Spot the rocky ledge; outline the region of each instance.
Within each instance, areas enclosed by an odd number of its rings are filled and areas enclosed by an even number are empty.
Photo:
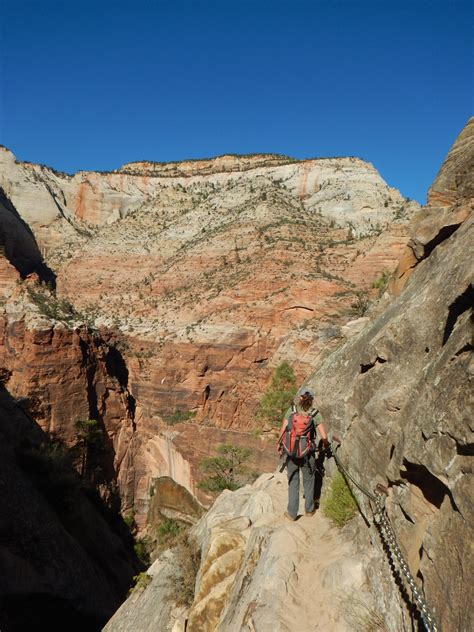
[[[148,585],[135,591],[104,628],[104,632],[125,632],[132,629],[142,632],[155,630],[179,632],[222,632],[289,631],[310,632],[321,630],[328,632],[349,632],[354,629],[348,604],[355,602],[370,612],[372,600],[364,588],[363,556],[357,553],[350,540],[351,526],[341,533],[320,513],[291,522],[284,517],[287,499],[286,474],[264,474],[254,484],[233,492],[224,491],[212,508],[192,529],[190,538],[198,547],[201,560],[195,586],[195,596],[190,609],[178,605],[182,584],[176,569],[177,562],[173,550],[165,553],[147,570],[150,577]]]

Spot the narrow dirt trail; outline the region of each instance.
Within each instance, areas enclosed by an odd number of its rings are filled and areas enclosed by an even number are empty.
[[[287,505],[287,483],[286,474],[276,474],[266,488],[272,499],[274,512],[265,515],[254,524],[254,528],[264,524],[272,526],[273,530],[269,543],[272,553],[279,558],[276,565],[280,567],[282,575],[286,575],[285,586],[286,596],[270,605],[277,611],[278,626],[273,632],[312,632],[320,630],[326,632],[355,632],[347,612],[348,603],[357,599],[364,590],[365,575],[363,561],[352,543],[325,517],[320,509],[312,516],[300,515],[294,523],[283,516]],[[263,631],[261,625],[252,624],[255,632]],[[300,496],[300,508],[304,508],[304,499]],[[288,572],[288,565],[292,565],[292,571]]]

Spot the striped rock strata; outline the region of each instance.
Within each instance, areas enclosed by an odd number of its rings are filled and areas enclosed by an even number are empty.
[[[2,356],[5,366],[12,370],[11,387],[17,396],[35,398],[37,421],[47,431],[55,431],[68,442],[78,416],[92,415],[101,422],[110,444],[109,468],[118,481],[125,511],[135,506],[140,527],[145,524],[152,479],[169,475],[194,494],[200,475],[199,462],[225,440],[255,448],[253,467],[260,471],[274,467],[273,437],[256,439],[251,432],[262,428],[255,411],[276,366],[285,359],[293,364],[299,381],[309,374],[323,352],[342,343],[341,326],[365,309],[367,300],[376,294],[371,283],[384,272],[393,270],[407,238],[407,222],[417,206],[386,185],[371,165],[355,158],[298,161],[274,156],[232,157],[167,165],[137,163],[108,174],[82,172],[70,177],[42,166],[17,162],[9,150],[0,149],[0,181],[6,200],[0,220],[9,235],[16,234],[17,249],[32,239],[32,253],[44,268],[41,279],[53,274],[59,299],[72,302],[77,315],[62,324],[38,314],[40,307],[7,283]],[[99,339],[111,346],[121,343],[115,355],[79,332],[84,320],[99,330]],[[262,429],[272,435],[271,420]],[[32,270],[18,268],[23,278]],[[14,217],[17,229],[7,228]]]

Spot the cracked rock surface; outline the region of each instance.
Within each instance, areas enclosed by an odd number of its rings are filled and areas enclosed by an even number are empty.
[[[326,360],[309,382],[316,390],[323,418],[330,420],[331,429],[343,438],[341,455],[353,473],[371,490],[379,482],[388,487],[387,509],[412,573],[445,630],[472,630],[473,593],[470,578],[474,572],[472,551],[473,531],[472,457],[473,453],[473,347],[474,261],[471,253],[474,240],[474,220],[471,182],[472,172],[464,166],[471,163],[474,152],[474,127],[472,119],[455,144],[438,176],[436,206],[425,207],[423,222],[425,238],[421,238],[420,223],[415,223],[413,240],[418,234],[418,242],[431,243],[433,234],[438,235],[435,245],[417,261],[402,291],[379,316]],[[380,555],[379,564],[372,565],[369,576],[374,594],[382,593],[391,630],[411,630],[410,616],[403,606],[385,560]],[[376,536],[362,526],[359,530],[359,546],[363,548]],[[439,185],[448,181],[451,186],[444,199],[440,196]],[[452,170],[457,172],[458,195],[454,196]],[[366,514],[371,515],[367,502],[363,500]],[[452,214],[458,213],[453,230]],[[446,206],[438,206],[446,198]]]
[[[296,629],[300,632],[350,632],[353,628],[347,609],[347,602],[356,595],[358,603],[371,602],[366,590],[362,559],[348,537],[330,525],[319,511],[313,517],[302,516],[294,523],[283,517],[287,501],[287,482],[285,474],[264,474],[254,484],[233,492],[222,492],[210,511],[191,530],[201,550],[201,565],[196,581],[195,599],[189,611],[174,610],[170,588],[164,599],[169,605],[164,616],[157,621],[156,615],[163,607],[150,597],[159,589],[174,563],[169,554],[157,560],[150,570],[152,580],[139,599],[132,597],[121,607],[105,628],[105,632],[118,632],[132,628],[137,632],[160,630],[196,632],[289,632]]]

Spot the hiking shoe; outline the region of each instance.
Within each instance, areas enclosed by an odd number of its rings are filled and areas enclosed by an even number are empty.
[[[316,512],[318,508],[318,507],[314,506],[316,507],[310,512],[307,512],[306,510],[305,515],[311,517],[309,516],[313,516]]]
[[[292,521],[295,521],[296,519],[296,517],[294,517],[286,511],[284,512],[284,516],[288,519]]]

